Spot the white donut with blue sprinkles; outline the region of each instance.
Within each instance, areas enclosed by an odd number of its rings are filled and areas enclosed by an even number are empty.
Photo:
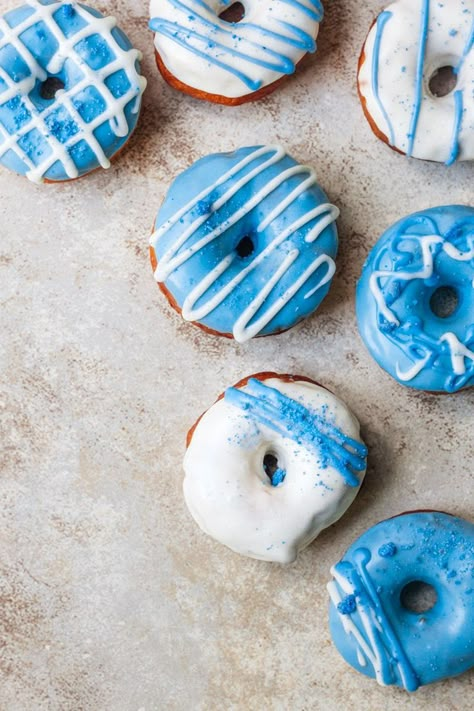
[[[457,161],[474,160],[474,0],[396,0],[381,13],[369,32],[361,57],[358,79],[359,90],[365,114],[377,136],[400,152],[416,158],[440,162],[450,165]],[[446,82],[436,90],[435,81],[441,69],[448,78],[451,71],[451,83]]]
[[[384,686],[394,685],[413,693],[421,686],[463,673],[474,666],[474,524],[443,512],[418,511],[403,514],[376,524],[355,541],[331,571],[333,579],[328,586],[331,600],[330,611],[330,627],[333,640],[339,652],[352,667]],[[410,598],[410,590],[419,594]]]
[[[289,563],[326,528],[339,519],[357,495],[366,471],[367,449],[361,439],[357,419],[340,399],[323,387],[303,376],[284,375],[266,372],[248,377],[228,389],[208,411],[203,414],[188,434],[187,449],[184,461],[185,477],[183,485],[186,503],[192,515],[203,531],[236,552],[254,558],[281,563]]]
[[[112,157],[123,147],[136,126],[146,81],[139,73],[140,53],[134,49],[125,34],[117,28],[115,18],[102,16],[98,11],[78,3],[66,3],[53,0],[28,0],[26,4],[0,17],[0,163],[34,182],[55,182],[78,178],[99,167],[108,168]]]
[[[402,384],[421,390],[452,393],[474,385],[474,208],[465,206],[443,206],[413,214],[397,222],[384,233],[372,250],[363,268],[356,295],[356,307],[359,330],[368,349],[379,365]]]
[[[231,153],[212,154],[199,160],[177,177],[171,186],[156,219],[150,250],[155,277],[161,289],[185,320],[193,322],[207,331],[243,342],[253,337],[274,334],[287,330],[314,311],[328,292],[334,272],[338,241],[335,221],[339,212],[319,186],[313,169],[299,163],[278,146],[243,147]]]
[[[236,104],[256,98],[274,87],[281,78],[294,72],[297,64],[305,54],[316,50],[316,39],[323,14],[321,0],[243,0],[242,4],[231,0],[150,0],[150,29],[155,32],[155,46],[158,65],[165,79],[178,88],[197,97],[223,103]],[[239,5],[245,16],[238,22],[226,20],[227,14],[231,12]]]

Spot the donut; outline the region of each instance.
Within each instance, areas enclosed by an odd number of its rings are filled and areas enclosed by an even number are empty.
[[[255,336],[272,334],[287,330],[316,309],[328,291],[334,273],[338,239],[334,222],[339,214],[338,208],[330,204],[326,195],[318,185],[313,169],[298,163],[279,146],[244,147],[231,153],[213,154],[199,160],[177,177],[171,186],[156,219],[150,251],[155,278],[170,302],[186,321],[190,321],[210,332],[243,342]]]
[[[450,165],[456,161],[474,160],[474,93],[472,89],[474,80],[474,0],[450,0],[446,2],[431,0],[396,0],[380,14],[370,30],[361,54],[358,76],[359,93],[365,114],[375,134],[397,151],[416,158],[440,162]]]
[[[330,630],[335,646],[346,661],[358,671],[376,680],[381,686],[396,685],[412,693],[421,686],[460,674],[474,666],[474,524],[448,514],[437,512],[409,512],[379,523],[364,533],[347,551],[341,560],[331,570],[332,580],[328,586],[330,597]],[[416,582],[415,590],[423,587],[434,594],[435,600],[423,599],[420,608],[407,603],[407,593]]]
[[[183,485],[185,500],[191,514],[202,530],[213,538],[236,552],[253,558],[280,563],[289,563],[295,560],[299,552],[313,541],[321,531],[339,519],[354,500],[365,474],[367,450],[361,439],[357,420],[342,401],[326,389],[308,378],[267,372],[247,377],[225,391],[213,406],[203,414],[189,432],[184,463],[185,476]]]
[[[378,364],[400,383],[416,389],[451,393],[474,385],[474,208],[465,206],[447,206],[433,208],[413,214],[395,223],[383,234],[370,253],[357,286],[356,308],[359,331],[369,351]]]
[[[157,64],[165,80],[172,86],[194,97],[228,105],[235,105],[259,98],[276,88],[282,78],[293,73],[305,54],[316,50],[316,39],[324,11],[320,0],[245,0],[242,4],[231,0],[150,0],[150,29],[156,33],[154,41]]]
[[[99,167],[108,168],[113,155],[124,146],[136,125],[146,81],[139,73],[140,53],[134,49],[125,34],[117,28],[115,18],[105,17],[95,10],[79,3],[66,3],[49,0],[30,0],[25,4],[0,17],[0,164],[34,182],[55,182],[78,178]]]

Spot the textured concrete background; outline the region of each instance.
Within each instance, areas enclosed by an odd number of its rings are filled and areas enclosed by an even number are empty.
[[[367,252],[387,225],[409,212],[442,203],[473,203],[473,165],[443,166],[409,162],[374,139],[359,108],[354,81],[358,51],[381,2],[346,0],[328,3],[317,55],[305,60],[297,75],[271,96],[255,104],[232,109],[200,103],[167,88],[155,70],[145,0],[98,2],[98,8],[114,14],[144,54],[143,70],[149,81],[141,122],[128,148],[111,168],[64,186],[38,186],[0,170],[1,407],[0,692],[0,711],[127,711],[371,709],[469,709],[474,705],[474,673],[419,690],[414,697],[395,689],[383,689],[345,666],[328,635],[326,585],[330,567],[363,529],[388,516],[415,508],[438,508],[472,519],[474,390],[447,397],[416,394],[396,384],[372,362],[355,331],[354,286]],[[172,177],[205,152],[281,140],[297,158],[314,165],[332,201],[339,205],[341,249],[336,280],[319,313],[294,331],[241,346],[205,335],[183,321],[166,305],[153,280],[147,257],[148,234],[157,208]],[[239,557],[202,535],[187,513],[181,492],[183,447],[186,430],[221,390],[246,374],[269,368],[306,374],[340,393],[359,416],[371,454],[365,487],[343,521],[321,535],[293,566],[284,568]],[[13,4],[0,0],[1,12]]]

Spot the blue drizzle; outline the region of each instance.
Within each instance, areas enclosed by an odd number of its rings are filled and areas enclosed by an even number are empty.
[[[322,455],[323,467],[331,466],[338,470],[348,486],[356,487],[360,484],[357,472],[365,471],[366,465],[367,449],[364,444],[347,436],[339,429],[328,421],[324,415],[320,415],[294,400],[284,395],[277,390],[251,377],[245,389],[230,388],[225,391],[225,400],[252,416],[261,423],[281,435],[309,448],[317,450]]]
[[[211,21],[180,0],[167,0],[178,11],[182,11],[187,17],[200,22],[205,28],[209,28],[209,35],[203,34],[187,26],[158,17],[150,18],[149,29],[166,37],[202,58],[234,75],[253,91],[259,90],[263,81],[253,79],[243,72],[222,59],[213,56],[208,51],[218,49],[222,55],[227,54],[263,68],[286,75],[291,74],[295,71],[295,64],[290,58],[267,47],[240,36],[241,43],[265,52],[268,59],[260,59],[228,46],[216,40],[216,36],[235,38],[235,29],[229,29]],[[289,35],[277,33],[252,23],[240,22],[239,28],[255,29],[262,35],[262,39],[271,38],[307,52],[315,52],[316,44],[312,36],[300,28],[287,22],[279,21],[280,26],[289,32]],[[304,6],[297,0],[281,0],[311,16],[312,20],[319,21],[323,16],[323,9],[319,0],[313,0],[316,12]],[[212,13],[211,9],[201,0],[194,0],[204,9]],[[230,28],[235,28],[235,23],[227,23]],[[204,46],[200,49],[192,44],[199,44]]]
[[[446,162],[444,163],[448,166],[452,165],[457,159],[459,152],[459,135],[461,130],[463,114],[463,90],[458,90],[454,93],[455,111],[455,115],[452,140],[450,153]]]
[[[429,0],[423,0],[422,14],[421,19],[421,32],[418,57],[417,61],[416,84],[416,97],[411,122],[409,133],[408,132],[409,144],[407,153],[410,157],[413,153],[413,150],[420,110],[421,108],[424,63],[426,44],[428,35],[429,13]]]
[[[372,65],[372,90],[384,118],[389,128],[390,137],[389,138],[391,146],[395,142],[393,126],[390,120],[385,108],[382,103],[379,93],[379,64],[381,43],[383,31],[386,24],[393,15],[393,13],[389,11],[384,11],[377,17],[377,26],[373,52]]]

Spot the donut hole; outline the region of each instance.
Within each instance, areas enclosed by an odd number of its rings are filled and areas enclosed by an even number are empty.
[[[246,235],[241,239],[237,245],[236,250],[239,257],[244,258],[250,256],[253,252],[255,248],[254,242],[250,236]]]
[[[265,473],[270,480],[272,486],[277,486],[283,482],[285,478],[286,473],[279,465],[278,457],[273,453],[269,452],[270,453],[266,453],[263,459],[263,468]]]
[[[235,2],[225,9],[219,14],[219,18],[225,22],[230,23],[237,23],[241,21],[245,16],[245,9],[244,5],[240,2]]]
[[[49,76],[40,86],[39,92],[41,97],[46,100],[53,100],[55,97],[57,92],[65,88],[65,85],[63,81],[57,77]]]
[[[455,88],[457,84],[457,76],[455,67],[449,65],[441,67],[433,73],[429,81],[429,88],[432,95],[438,98],[444,97],[452,92]]]
[[[447,318],[455,312],[459,304],[459,297],[456,289],[450,286],[443,286],[436,289],[431,296],[430,301],[430,307],[433,314],[439,318]]]
[[[400,600],[403,607],[409,611],[418,614],[424,613],[433,608],[437,601],[437,596],[435,588],[430,584],[419,580],[415,580],[404,586],[400,595]]]

